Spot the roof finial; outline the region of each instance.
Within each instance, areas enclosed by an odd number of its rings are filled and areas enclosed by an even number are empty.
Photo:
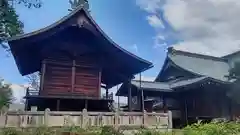
[[[87,11],[89,11],[89,7],[88,0],[69,0],[70,5],[71,3],[71,7],[70,11],[71,11],[75,9],[79,6],[81,6],[81,8],[83,8]]]

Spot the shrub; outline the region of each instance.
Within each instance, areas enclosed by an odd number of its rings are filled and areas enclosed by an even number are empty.
[[[154,129],[139,129],[134,133],[131,134],[135,135],[240,135],[240,123],[233,122],[230,122],[226,123],[218,123],[200,124],[196,124],[190,125],[181,130],[174,130],[171,132],[164,132],[164,130]],[[34,128],[30,130],[26,130],[26,128],[24,131],[15,129],[16,128],[4,128],[0,131],[0,135],[124,135],[123,130],[118,130],[112,127],[106,126],[100,128],[98,127],[90,127],[87,129],[81,129],[80,127],[74,126],[70,126],[66,127],[62,127],[61,129],[57,129],[49,127],[42,127]]]
[[[240,134],[240,124],[234,122],[231,122],[227,123],[217,123],[201,124],[195,124],[188,126],[185,128],[183,130],[184,135],[235,135]]]
[[[105,126],[101,128],[101,131],[99,135],[124,135],[123,132],[122,132],[118,129],[114,129],[114,128],[109,126]]]
[[[52,128],[44,126],[39,127],[35,128],[31,131],[27,131],[30,132],[31,135],[53,135],[55,132]],[[26,131],[25,132],[26,134]]]
[[[0,133],[0,135],[26,135],[24,133],[19,130],[18,130],[15,128],[3,128]]]

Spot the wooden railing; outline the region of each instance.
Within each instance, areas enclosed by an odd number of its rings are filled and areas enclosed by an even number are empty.
[[[0,127],[36,127],[44,125],[50,127],[73,126],[78,126],[82,128],[85,128],[93,126],[95,127],[108,126],[113,126],[117,128],[120,127],[138,127],[157,128],[172,129],[172,116],[171,112],[165,113],[151,113],[143,112],[145,113],[139,112],[89,112],[85,109],[81,112],[64,112],[50,111],[48,108],[44,111],[38,111],[34,112],[32,111],[20,112],[14,111],[8,112],[4,116],[0,116]]]
[[[39,90],[31,89],[27,88],[26,91],[26,96],[38,96],[39,94]],[[106,99],[113,100],[113,93],[109,93],[107,97],[106,94],[102,95],[101,94],[101,99]]]

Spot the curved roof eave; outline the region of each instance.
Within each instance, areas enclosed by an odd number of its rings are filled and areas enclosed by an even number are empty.
[[[118,49],[124,53],[125,53],[134,58],[139,60],[148,65],[143,71],[144,71],[154,66],[153,65],[151,62],[150,62],[144,59],[139,57],[128,51],[124,49],[117,44],[109,37],[105,34],[105,33],[98,25],[91,16],[88,11],[87,11],[81,6],[79,6],[73,11],[69,14],[65,16],[58,21],[53,24],[39,30],[25,34],[19,35],[8,39],[8,43],[9,42],[25,38],[29,38],[30,37],[41,33],[46,32],[50,30],[64,22],[71,18],[71,17],[77,13],[82,10],[91,22],[96,28],[99,33],[111,44]]]
[[[46,32],[55,27],[59,25],[69,19],[75,14],[84,8],[80,7],[78,9],[74,10],[67,15],[62,18],[58,21],[48,26],[32,32],[24,34],[13,36],[15,37],[10,37],[7,41],[9,42],[22,39],[24,38],[28,38],[35,35],[45,32]]]
[[[99,26],[94,20],[89,13],[85,11],[85,12],[87,16],[97,29],[103,37],[107,39],[107,41],[108,41],[118,49],[127,54],[130,55],[130,56],[135,58],[139,60],[144,62],[145,63],[149,64],[149,67],[146,69],[144,70],[146,70],[152,67],[153,65],[152,63],[142,58],[137,56],[138,55],[135,55],[132,53],[126,50],[120,46],[116,43],[108,36],[107,35]]]

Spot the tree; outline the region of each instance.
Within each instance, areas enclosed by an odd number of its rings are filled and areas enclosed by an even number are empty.
[[[228,78],[230,79],[228,80],[232,80],[234,81],[232,85],[231,84],[231,89],[228,94],[228,96],[232,98],[233,100],[239,104],[240,104],[240,97],[239,99],[240,93],[240,61],[236,62],[235,61],[233,68],[230,69]]]
[[[24,27],[23,23],[19,20],[19,16],[16,14],[16,10],[14,9],[14,5],[17,4],[23,4],[27,7],[30,8],[32,7],[37,8],[41,7],[42,4],[40,0],[0,0],[0,46],[7,50],[8,50],[8,46],[6,41],[7,39],[8,38],[14,36],[18,34],[22,34],[23,32],[23,27]]]
[[[29,84],[31,88],[36,89],[34,90],[39,90],[40,86],[40,77],[39,72],[36,72],[27,76],[26,77]]]
[[[13,93],[11,88],[9,84],[5,84],[3,79],[1,79],[0,82],[0,111],[3,111],[4,108],[9,107],[10,103],[11,104],[13,100]]]
[[[18,4],[22,4],[28,8],[39,8],[43,5],[42,4],[41,0],[0,0],[0,47],[1,47],[8,51],[9,49],[7,42],[7,38],[23,33],[23,27],[24,27],[23,23],[19,20],[19,16],[17,14],[15,8],[14,10],[14,5]],[[36,79],[36,77],[35,75],[31,75],[27,77],[30,82],[31,79],[31,84],[33,84]],[[32,76],[32,80],[31,78]]]

